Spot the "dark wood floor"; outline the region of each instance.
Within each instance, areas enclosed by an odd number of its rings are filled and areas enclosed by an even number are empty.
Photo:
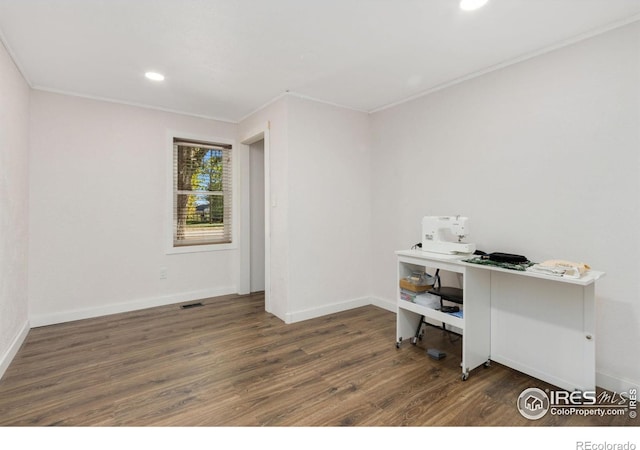
[[[0,425],[9,426],[353,426],[465,426],[638,425],[627,417],[605,417],[553,416],[549,414],[535,422],[522,417],[516,409],[516,399],[526,387],[553,388],[540,381],[497,364],[474,370],[467,382],[460,381],[460,342],[431,327],[422,341],[395,349],[395,314],[370,306],[289,325],[264,311],[263,294],[247,296],[232,296],[203,300],[203,307],[183,309],[175,305],[33,329],[0,383]],[[448,356],[435,362],[424,355],[426,346],[442,348]]]

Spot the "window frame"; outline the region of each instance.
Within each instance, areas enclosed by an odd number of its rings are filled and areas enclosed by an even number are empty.
[[[238,248],[239,226],[239,184],[238,180],[239,162],[236,141],[230,139],[210,136],[197,135],[190,133],[171,130],[167,132],[165,160],[166,170],[166,197],[165,202],[166,206],[165,223],[165,254],[180,254],[229,250]],[[231,163],[232,190],[231,209],[232,207],[231,243],[209,243],[174,246],[174,233],[176,224],[174,222],[174,139],[179,139],[230,145],[232,154]]]

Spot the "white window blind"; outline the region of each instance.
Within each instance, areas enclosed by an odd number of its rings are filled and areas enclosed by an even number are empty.
[[[173,239],[174,247],[213,244],[226,244],[232,242],[232,145],[203,142],[174,138],[173,153],[173,212],[173,222],[174,226]]]

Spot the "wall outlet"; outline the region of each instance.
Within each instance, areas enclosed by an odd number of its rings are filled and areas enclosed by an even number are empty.
[[[168,271],[166,267],[161,267],[160,270],[160,279],[167,279],[167,275]]]

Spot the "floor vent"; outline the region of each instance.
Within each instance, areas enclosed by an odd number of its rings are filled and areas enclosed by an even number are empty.
[[[188,309],[197,307],[201,307],[204,305],[200,302],[195,303],[182,305],[181,306],[182,309]]]

